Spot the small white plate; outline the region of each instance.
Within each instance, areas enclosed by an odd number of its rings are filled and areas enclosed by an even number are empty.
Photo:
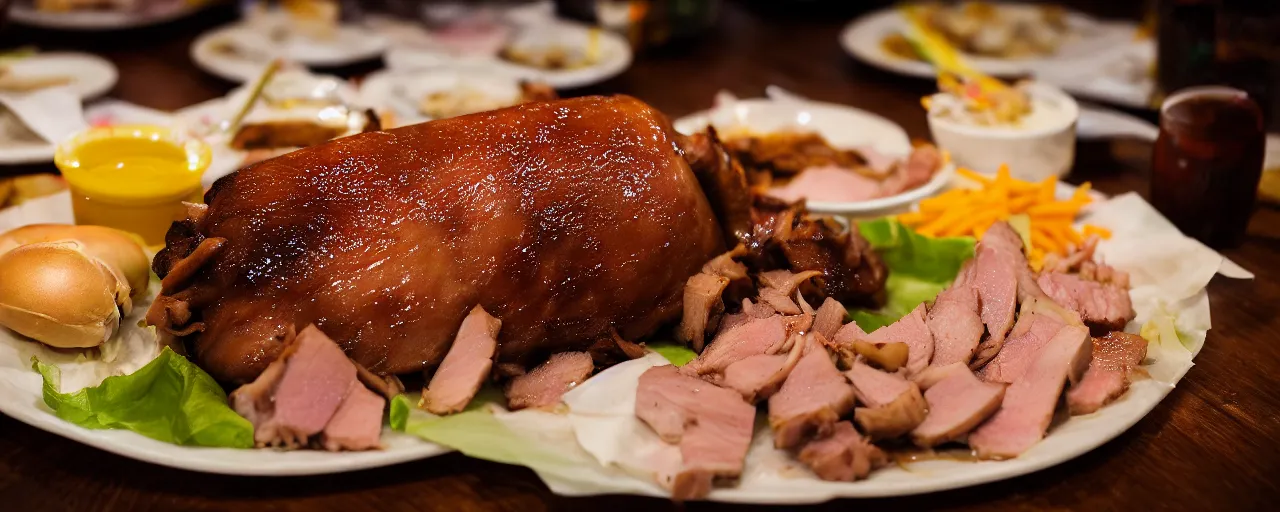
[[[450,449],[384,428],[382,436],[383,449],[363,452],[281,451],[270,449],[240,449],[189,447],[160,442],[127,430],[89,430],[57,418],[42,401],[42,378],[31,369],[31,357],[36,356],[45,362],[57,364],[62,371],[63,391],[94,384],[109,375],[132,372],[150,360],[158,350],[148,330],[137,327],[152,299],[147,297],[135,302],[132,314],[122,322],[121,334],[111,342],[117,355],[113,363],[77,360],[77,351],[54,351],[0,326],[0,412],[37,428],[126,457],[185,470],[238,475],[283,476],[339,473],[391,465],[448,453]],[[64,192],[0,211],[0,232],[32,223],[72,223],[70,193]],[[158,291],[153,285],[152,295]]]
[[[118,81],[118,70],[112,63],[96,55],[74,52],[43,52],[12,61],[9,65],[9,72],[17,76],[67,76],[73,78],[69,86],[83,100],[101,96],[110,90]]]
[[[755,133],[767,133],[784,130],[800,129],[815,132],[824,137],[832,146],[846,149],[869,148],[887,157],[904,158],[911,153],[911,143],[905,131],[894,122],[872,113],[843,105],[810,101],[782,101],[761,99],[735,100],[731,105],[691,114],[674,122],[674,129],[685,134],[692,134],[709,125],[713,126],[721,133],[744,128]],[[864,214],[898,209],[934,194],[949,181],[955,166],[947,164],[926,184],[894,196],[855,202],[806,202],[807,208],[812,212],[839,214]]]
[[[310,67],[335,67],[375,59],[387,49],[388,39],[364,26],[346,25],[339,27],[331,41],[309,42],[296,41],[283,45],[268,40],[261,32],[243,23],[235,23],[206,32],[196,39],[189,50],[193,61],[203,70],[232,82],[241,83],[254,81],[271,60],[278,57]],[[237,50],[228,51],[229,47]]]
[[[629,43],[622,37],[610,31],[592,28],[581,24],[559,20],[554,22],[530,25],[525,27],[520,35],[515,36],[511,44],[520,45],[546,44],[575,48],[585,48],[594,36],[597,45],[598,57],[591,65],[571,69],[551,70],[514,63],[492,55],[450,55],[437,50],[405,45],[394,47],[384,56],[387,67],[395,71],[422,69],[452,64],[490,67],[499,71],[543,82],[557,89],[581,87],[605,81],[623,72],[631,65],[633,54]]]
[[[964,55],[966,61],[979,71],[996,76],[1010,76],[1031,75],[1059,86],[1072,93],[1135,108],[1148,108],[1152,82],[1146,71],[1154,58],[1154,44],[1149,40],[1136,40],[1136,25],[1122,22],[1103,22],[1078,12],[1068,11],[1066,21],[1076,35],[1062,45],[1054,55],[1039,58],[1009,59]],[[937,72],[930,63],[896,56],[883,49],[882,42],[886,36],[906,31],[908,22],[896,8],[888,8],[869,13],[849,23],[840,36],[840,43],[848,54],[868,64],[887,71],[924,78],[934,78]],[[1015,4],[1004,8],[1027,8]]]
[[[390,112],[394,118],[394,127],[410,125],[432,120],[430,116],[422,113],[418,106],[420,99],[432,93],[463,89],[469,89],[508,105],[517,103],[521,96],[520,82],[523,77],[508,70],[497,68],[454,65],[408,71],[378,71],[368,76],[361,84],[359,93],[361,105],[379,112]]]
[[[154,25],[177,19],[193,13],[202,9],[213,2],[171,2],[158,8],[142,12],[132,12],[124,10],[84,10],[65,12],[52,12],[36,10],[30,2],[18,1],[10,9],[9,16],[12,21],[20,24],[45,28],[68,30],[95,31],[115,30]]]

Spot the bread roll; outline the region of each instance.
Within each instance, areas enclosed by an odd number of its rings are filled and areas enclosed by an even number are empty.
[[[58,348],[84,348],[98,346],[113,336],[120,326],[121,318],[129,313],[132,307],[128,286],[106,263],[89,253],[86,246],[76,241],[59,241],[24,245],[0,255],[0,324],[24,335]]]
[[[98,258],[117,271],[130,288],[131,297],[136,298],[146,292],[150,280],[149,259],[141,247],[130,234],[109,227],[88,225],[38,224],[16,228],[0,235],[0,255],[21,246],[33,243],[49,242],[63,240],[74,240],[80,242],[87,253]]]

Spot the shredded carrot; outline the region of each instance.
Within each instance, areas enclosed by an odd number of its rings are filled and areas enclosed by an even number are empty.
[[[1083,234],[1085,237],[1096,235],[1103,239],[1111,239],[1112,233],[1109,229],[1099,226],[1087,224],[1083,226]]]
[[[1074,223],[1082,208],[1093,200],[1088,196],[1092,186],[1088,183],[1080,185],[1069,199],[1057,200],[1056,193],[1058,180],[1055,176],[1035,182],[1024,181],[1013,177],[1008,166],[1001,166],[995,175],[986,175],[962,168],[956,172],[975,183],[977,188],[958,188],[920,202],[915,212],[903,214],[898,217],[900,221],[927,236],[971,236],[979,239],[996,221],[1006,220],[1015,215],[1028,215],[1031,222],[1031,245],[1028,249],[1028,258],[1038,267],[1048,254],[1064,255],[1073,248],[1082,246],[1085,238],[1093,234],[1105,238],[1111,234],[1103,228],[1095,226],[1085,226],[1083,232],[1075,229]]]

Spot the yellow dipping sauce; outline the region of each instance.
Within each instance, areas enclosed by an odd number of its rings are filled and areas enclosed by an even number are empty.
[[[132,232],[141,236],[148,245],[161,245],[171,223],[185,216],[184,202],[200,202],[202,194],[201,177],[210,164],[212,150],[199,140],[182,137],[163,127],[142,125],[122,125],[90,129],[63,142],[56,148],[55,161],[71,189],[75,223],[107,226]]]

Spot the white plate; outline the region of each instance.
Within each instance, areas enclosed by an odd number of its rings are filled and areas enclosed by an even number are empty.
[[[311,67],[332,67],[346,65],[377,58],[386,50],[388,43],[386,38],[365,27],[346,25],[339,28],[333,41],[314,44],[296,44],[288,48],[272,50],[280,46],[258,40],[262,38],[260,31],[253,30],[243,23],[235,23],[206,32],[198,37],[189,49],[193,61],[204,70],[229,81],[239,83],[250,82],[257,78],[270,61],[277,57]],[[237,40],[242,44],[259,48],[261,53],[233,53],[224,51],[220,48]]]
[[[466,88],[503,102],[515,103],[521,98],[520,75],[503,69],[484,67],[454,65],[408,71],[378,71],[368,76],[361,84],[359,92],[360,104],[380,112],[389,111],[395,118],[395,126],[404,126],[433,120],[418,109],[419,100],[430,93]]]
[[[286,476],[337,473],[390,465],[447,453],[450,449],[384,428],[382,438],[385,449],[365,452],[281,451],[266,449],[237,449],[186,447],[161,442],[125,430],[89,430],[59,419],[42,403],[42,378],[31,369],[31,356],[38,356],[42,361],[56,363],[63,371],[63,391],[94,384],[109,374],[130,372],[146,363],[155,353],[153,335],[135,326],[145,314],[150,298],[136,302],[133,313],[122,322],[122,335],[115,340],[120,354],[114,363],[76,362],[74,353],[53,351],[0,327],[0,412],[35,427],[79,442],[134,459],[187,470],[238,475]],[[72,223],[72,217],[69,193],[64,192],[0,211],[0,233],[26,224],[45,222]]]
[[[674,128],[681,133],[692,134],[711,124],[721,133],[743,128],[756,133],[801,129],[818,133],[834,147],[849,149],[870,148],[887,157],[904,158],[912,151],[910,141],[905,131],[894,122],[872,113],[843,105],[809,101],[804,102],[754,99],[734,101],[732,105],[695,113],[675,121]],[[806,202],[808,209],[815,212],[841,214],[864,214],[901,208],[935,193],[948,182],[955,168],[949,164],[938,170],[928,183],[894,196],[856,202]]]
[[[1068,11],[1067,22],[1078,35],[1075,39],[1064,43],[1055,55],[1038,58],[1006,59],[965,55],[966,62],[984,73],[1000,76],[1032,75],[1061,87],[1069,92],[1136,108],[1148,108],[1153,82],[1147,71],[1154,58],[1154,44],[1150,39],[1136,40],[1136,26],[1130,23],[1102,22],[1083,14]],[[908,25],[906,19],[894,7],[871,12],[851,22],[840,35],[840,43],[848,54],[873,66],[892,72],[924,78],[934,78],[937,72],[928,62],[902,58],[884,51],[881,43],[886,36],[904,31]]]
[[[10,9],[9,16],[13,22],[26,25],[56,29],[94,31],[113,30],[153,25],[173,20],[193,13],[212,3],[184,2],[172,2],[162,8],[147,12],[137,12],[101,10],[87,10],[67,12],[53,12],[39,11],[32,6],[30,1],[18,1]]]
[[[499,71],[547,83],[557,89],[581,87],[601,82],[620,74],[631,65],[633,55],[629,42],[611,31],[596,30],[599,57],[593,64],[579,68],[560,70],[549,70],[517,64],[489,55],[458,56],[445,54],[435,50],[405,45],[393,47],[384,57],[387,67],[392,70],[413,70],[455,64],[490,67]],[[594,29],[585,25],[564,21],[557,21],[552,23],[536,24],[525,28],[530,35],[523,37],[518,36],[517,40],[553,39],[557,43],[567,46],[585,46]]]
[[[103,95],[116,84],[118,77],[118,70],[112,63],[96,55],[74,52],[43,52],[13,61],[9,66],[10,72],[18,76],[36,76],[59,75],[71,77],[70,87],[83,100]]]

